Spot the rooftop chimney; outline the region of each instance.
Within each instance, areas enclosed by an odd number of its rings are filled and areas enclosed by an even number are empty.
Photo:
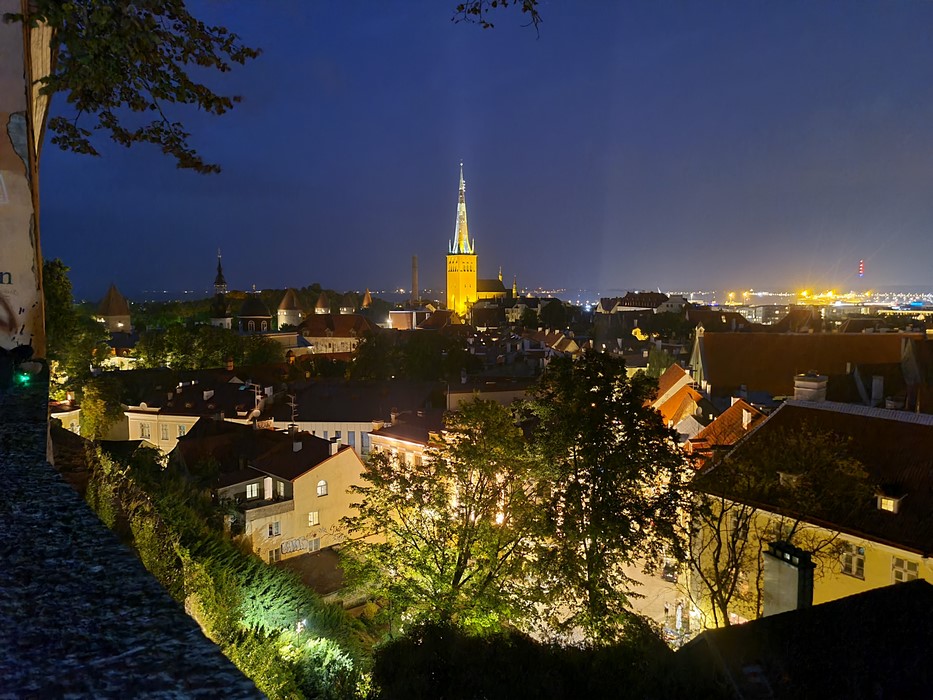
[[[871,406],[876,407],[882,404],[884,397],[884,376],[876,375],[872,377]]]
[[[827,375],[822,375],[813,370],[803,374],[799,374],[794,377],[794,399],[802,401],[822,402],[826,400],[826,394],[828,379]]]
[[[329,451],[329,455],[336,455],[338,452],[340,447],[340,443],[338,438],[334,437],[335,438],[330,438]]]
[[[303,442],[296,435],[293,440],[293,452],[297,453],[301,450],[303,446]]]
[[[813,574],[815,566],[809,553],[785,542],[780,541],[770,543],[764,555],[763,617],[796,609],[812,607],[813,594]]]
[[[743,429],[748,430],[749,426],[752,421],[752,413],[748,409],[742,408],[742,425]]]

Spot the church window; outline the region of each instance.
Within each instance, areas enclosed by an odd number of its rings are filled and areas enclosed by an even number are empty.
[[[251,320],[249,321],[248,322],[247,327],[248,331],[252,332],[255,331],[255,322]]]

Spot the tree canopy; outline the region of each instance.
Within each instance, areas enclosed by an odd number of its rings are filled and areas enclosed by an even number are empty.
[[[241,336],[234,331],[209,325],[189,327],[176,323],[164,330],[152,330],[141,332],[136,351],[140,367],[147,368],[170,367],[174,369],[204,369],[224,366],[228,358],[232,358],[236,365],[260,365],[284,361],[282,347],[276,341],[256,335]]]
[[[372,454],[363,476],[366,484],[353,490],[360,498],[359,515],[346,521],[354,541],[349,548],[356,580],[369,581],[377,598],[388,601],[390,615],[403,620],[438,619],[453,622],[469,629],[498,628],[503,622],[519,619],[530,612],[535,599],[529,568],[537,520],[536,464],[528,458],[521,430],[509,410],[493,402],[478,400],[462,404],[460,412],[448,415],[445,434],[438,444],[430,447],[423,463],[408,463],[386,452]]]
[[[680,555],[679,510],[685,503],[686,456],[676,445],[676,432],[664,426],[661,416],[648,404],[656,389],[656,382],[642,375],[628,378],[623,360],[588,351],[580,360],[560,359],[552,361],[534,393],[530,409],[538,422],[532,438],[540,460],[548,470],[549,493],[544,505],[546,538],[536,557],[544,587],[549,595],[552,625],[560,631],[581,630],[589,641],[612,642],[623,633],[630,614],[629,598],[636,594],[633,581],[623,572],[626,565],[656,566],[665,554]]]
[[[112,352],[108,344],[109,334],[103,325],[75,307],[72,295],[72,287],[68,274],[69,268],[59,258],[43,262],[43,291],[45,303],[48,346],[48,357],[51,362],[51,379],[50,394],[53,398],[62,399],[68,391],[80,392],[92,375],[92,371],[100,368]]]
[[[167,112],[170,105],[188,105],[217,116],[229,111],[240,98],[218,94],[194,77],[206,70],[224,72],[259,55],[259,51],[241,44],[240,37],[223,27],[209,25],[191,15],[184,0],[34,0],[28,4],[28,21],[33,24],[43,23],[52,28],[52,71],[40,81],[45,94],[63,93],[74,113],[73,117],[57,116],[48,121],[53,143],[66,150],[98,156],[92,141],[93,132],[106,132],[114,142],[127,147],[139,143],[151,143],[176,160],[177,166],[203,173],[219,172],[220,167],[203,159],[189,143],[189,132]],[[84,117],[93,119],[91,128],[82,125]],[[23,20],[22,15],[7,18]]]

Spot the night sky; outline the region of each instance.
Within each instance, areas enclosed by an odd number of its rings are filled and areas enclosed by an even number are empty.
[[[442,288],[447,241],[454,233],[459,161],[464,160],[470,229],[479,253],[480,277],[517,275],[521,287],[609,289],[851,288],[933,285],[933,2],[697,1],[543,2],[539,34],[517,12],[498,12],[494,30],[450,22],[456,0],[388,3],[239,0],[189,3],[197,14],[224,24],[264,52],[260,58],[210,84],[245,101],[220,119],[178,109],[202,155],[224,167],[217,177],[181,171],[151,146],[124,150],[100,141],[101,159],[64,154],[47,143],[42,162],[42,252],[70,264],[77,297],[101,298],[112,280],[131,297],[150,289],[207,291],[220,247],[230,288],[303,286],[316,282],[336,290],[409,288],[411,255],[419,255],[422,287]],[[866,279],[855,278],[859,258],[866,260]]]

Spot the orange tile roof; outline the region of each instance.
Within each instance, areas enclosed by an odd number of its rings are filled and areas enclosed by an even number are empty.
[[[712,456],[714,449],[732,446],[763,421],[767,416],[742,399],[738,399],[727,409],[705,428],[689,441],[687,450],[697,455],[700,465]]]
[[[662,397],[678,383],[682,381],[685,377],[689,378],[689,374],[683,368],[676,364],[673,364],[661,375],[658,381],[658,388],[657,397]]]
[[[664,419],[665,425],[678,423],[686,416],[694,413],[696,408],[697,402],[702,399],[702,395],[691,386],[687,386],[682,387],[660,405],[656,407]]]

